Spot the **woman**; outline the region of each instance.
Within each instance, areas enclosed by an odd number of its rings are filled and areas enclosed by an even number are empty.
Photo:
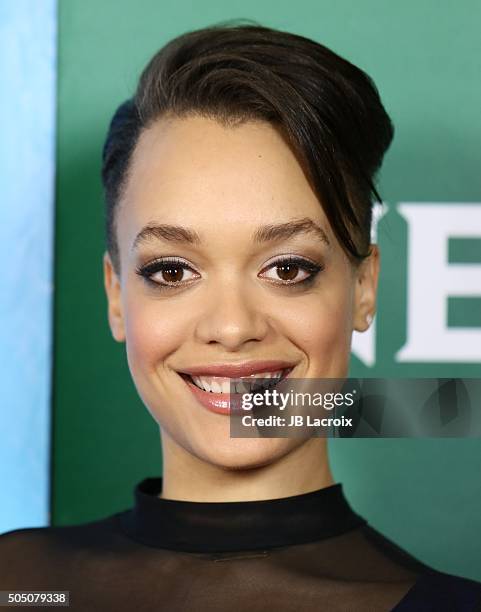
[[[330,471],[325,438],[230,438],[229,392],[232,379],[339,378],[347,376],[352,330],[366,331],[374,314],[379,264],[378,248],[369,241],[375,176],[394,131],[372,81],[363,72],[322,45],[295,35],[255,26],[220,26],[189,33],[172,41],[154,56],[141,76],[135,96],[116,111],[104,146],[103,173],[107,207],[107,251],[103,259],[110,328],[116,341],[125,342],[130,371],[141,398],[161,429],[164,477],[144,479],[136,488],[134,508],[85,525],[16,530],[0,537],[1,589],[70,590],[70,606],[77,610],[367,610],[475,610],[481,603],[481,584],[444,574],[425,566],[378,533],[350,507]]]

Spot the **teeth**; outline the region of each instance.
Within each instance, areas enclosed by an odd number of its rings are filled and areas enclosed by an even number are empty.
[[[233,389],[234,393],[247,393],[251,391],[251,387],[253,382],[238,380],[233,384]]]
[[[217,382],[216,381],[212,381],[211,386],[211,391],[214,393],[221,393],[222,389],[221,385]]]
[[[196,386],[207,392],[229,394],[232,380],[234,382],[234,393],[246,393],[265,388],[274,386],[282,377],[285,370],[253,374],[247,377],[243,377],[239,379],[233,379],[224,377],[208,376],[190,376]],[[271,379],[260,381],[256,379]]]

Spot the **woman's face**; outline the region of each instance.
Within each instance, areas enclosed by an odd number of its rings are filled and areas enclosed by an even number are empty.
[[[109,321],[115,339],[126,342],[128,362],[138,392],[156,421],[173,442],[197,458],[222,467],[239,468],[270,464],[304,442],[298,439],[230,438],[229,416],[208,410],[196,397],[183,373],[212,366],[278,361],[293,368],[290,378],[334,378],[347,376],[352,331],[367,329],[366,316],[374,312],[377,271],[377,253],[357,268],[350,263],[336,239],[326,217],[297,160],[277,130],[265,122],[248,122],[229,128],[212,119],[192,116],[159,120],[141,135],[132,159],[129,177],[116,217],[121,269],[120,279],[114,274],[108,255],[104,258],[105,283],[109,301]],[[210,381],[204,376],[198,383]]]

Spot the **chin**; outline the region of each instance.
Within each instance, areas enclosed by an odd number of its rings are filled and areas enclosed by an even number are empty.
[[[221,468],[238,471],[264,467],[277,461],[288,454],[304,441],[300,439],[278,438],[229,438],[228,442],[213,444],[201,450],[193,449],[190,452],[202,460]]]

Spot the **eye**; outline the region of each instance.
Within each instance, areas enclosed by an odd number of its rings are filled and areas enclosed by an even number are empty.
[[[263,276],[276,284],[289,285],[297,285],[312,281],[324,267],[304,258],[290,256],[278,260],[266,267],[262,272],[268,271],[270,273]]]
[[[165,258],[152,261],[136,269],[136,273],[145,279],[146,282],[161,288],[175,287],[190,283],[194,279],[199,276],[187,263],[182,260],[174,258]]]

